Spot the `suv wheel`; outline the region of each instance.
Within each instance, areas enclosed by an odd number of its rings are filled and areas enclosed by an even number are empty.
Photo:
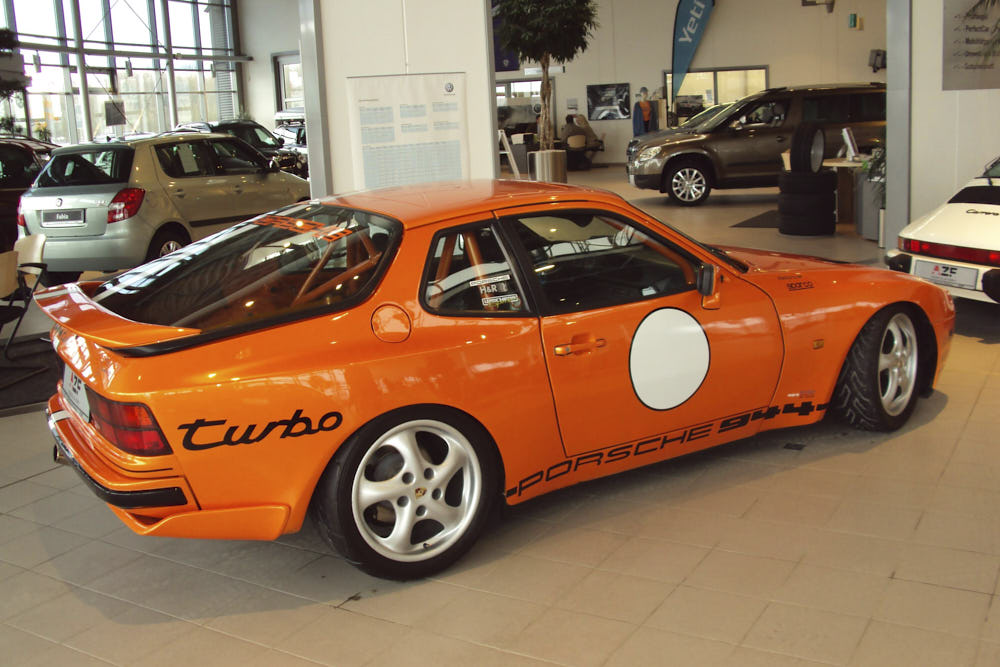
[[[680,205],[687,206],[694,206],[703,203],[707,198],[711,190],[708,177],[703,167],[694,161],[681,161],[669,166],[665,173],[665,186],[670,198]]]

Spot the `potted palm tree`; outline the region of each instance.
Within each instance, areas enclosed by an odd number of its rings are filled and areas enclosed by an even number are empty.
[[[553,151],[554,144],[552,116],[552,88],[548,70],[551,63],[564,64],[586,49],[591,33],[598,25],[596,18],[597,9],[593,0],[498,0],[497,9],[500,20],[496,35],[501,46],[517,55],[521,62],[534,61],[540,65],[542,73],[539,137],[540,150],[535,154],[536,172],[540,180],[565,180],[565,151]]]

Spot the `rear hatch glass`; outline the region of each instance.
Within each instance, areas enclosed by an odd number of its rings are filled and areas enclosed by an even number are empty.
[[[1000,183],[996,186],[969,186],[964,188],[951,198],[948,203],[974,204],[993,205],[1000,206]]]
[[[200,329],[202,333],[237,328],[243,330],[351,306],[367,298],[385,270],[401,236],[402,226],[396,221],[370,212],[323,204],[311,203],[293,205],[239,224],[123,274],[101,285],[91,298],[101,306],[129,320],[151,324]]]
[[[128,185],[135,149],[125,145],[93,145],[56,150],[37,178],[33,187],[23,197],[21,207],[31,233],[44,233],[50,237],[91,236],[104,234],[107,224],[109,203],[120,190]]]

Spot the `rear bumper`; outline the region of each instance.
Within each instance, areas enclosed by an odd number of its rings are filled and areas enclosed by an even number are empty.
[[[977,272],[975,284],[975,289],[957,286],[944,281],[933,280],[925,278],[949,292],[952,296],[992,303],[1000,303],[1000,269],[993,267],[950,260],[919,256],[893,249],[886,253],[885,262],[889,269],[917,276],[916,264],[918,260],[937,264],[948,267],[955,267],[963,269],[972,269]]]
[[[147,226],[139,221],[123,221],[108,227],[108,232],[100,236],[63,237],[57,236],[47,236],[44,255],[49,270],[59,272],[95,270],[101,271],[131,268],[144,262],[150,241],[152,236]]]

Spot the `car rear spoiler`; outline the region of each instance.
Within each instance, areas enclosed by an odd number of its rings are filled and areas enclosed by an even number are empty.
[[[55,286],[35,293],[35,301],[43,312],[57,324],[67,330],[105,347],[113,349],[146,346],[196,335],[202,333],[200,329],[138,323],[120,316],[104,308],[90,298],[88,288],[92,291],[100,283],[82,283]]]

